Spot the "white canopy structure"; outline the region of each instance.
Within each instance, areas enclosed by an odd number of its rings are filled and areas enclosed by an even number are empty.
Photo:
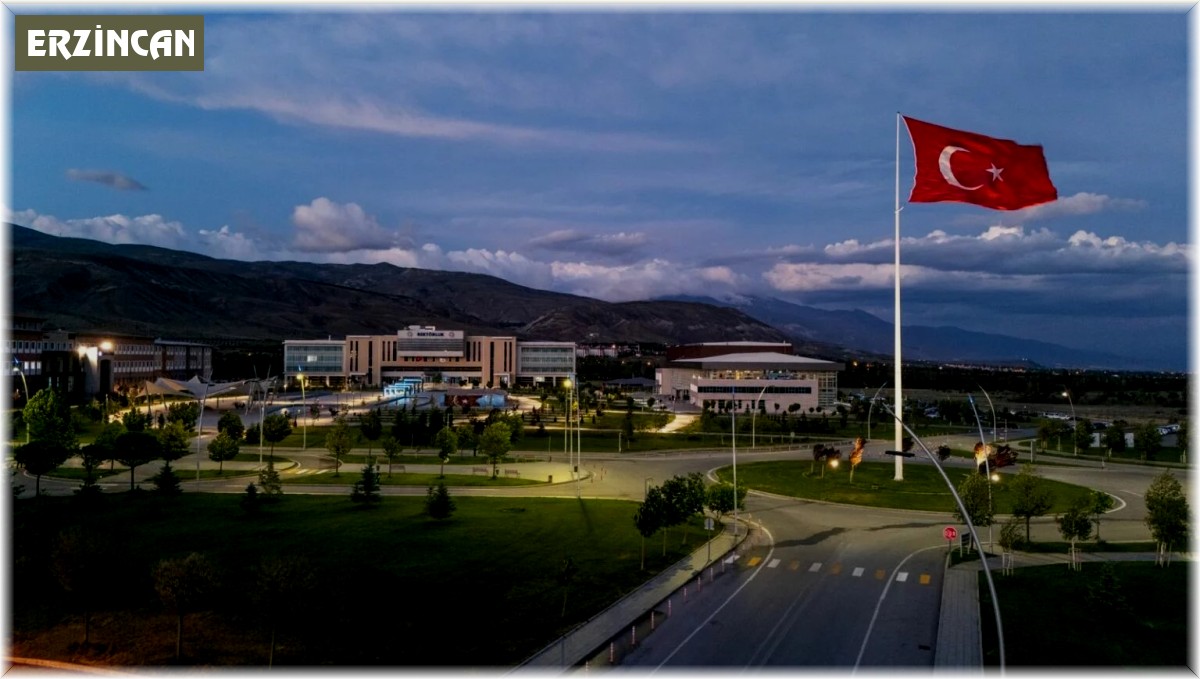
[[[210,383],[202,381],[197,375],[187,381],[182,381],[159,377],[155,382],[145,381],[145,392],[146,396],[157,395],[176,396],[200,400],[209,397],[228,395],[248,395],[259,388],[255,381],[249,380],[221,383]]]

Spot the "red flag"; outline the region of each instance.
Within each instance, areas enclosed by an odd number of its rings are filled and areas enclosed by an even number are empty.
[[[996,210],[1014,210],[1058,199],[1057,191],[1050,179],[1041,145],[1021,145],[1012,141],[944,127],[904,117],[914,149],[916,174],[909,202],[965,202]]]

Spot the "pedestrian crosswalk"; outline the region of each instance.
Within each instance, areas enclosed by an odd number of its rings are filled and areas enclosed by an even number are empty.
[[[750,556],[743,563],[746,568],[754,568],[762,564],[766,568],[783,572],[782,566],[786,566],[786,571],[794,572],[803,571],[820,575],[841,576],[844,570],[848,576],[854,578],[868,578],[868,568],[863,566],[847,566],[839,562],[830,563],[815,561],[808,563],[806,569],[804,563],[798,560],[792,560],[785,562],[779,558],[771,558],[764,563],[764,558],[760,556]],[[933,579],[930,573],[914,573],[907,571],[897,571],[892,578],[899,583],[905,583],[914,578],[921,585],[930,585]],[[874,569],[873,574],[874,579],[880,581],[887,579],[889,573],[884,569]],[[724,563],[733,564],[742,555],[735,553],[724,559]]]

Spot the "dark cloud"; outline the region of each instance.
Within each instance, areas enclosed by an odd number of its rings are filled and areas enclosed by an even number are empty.
[[[72,168],[67,170],[66,176],[73,181],[82,181],[98,183],[118,190],[131,191],[142,191],[149,190],[146,186],[129,176],[116,171],[100,170],[85,170]]]

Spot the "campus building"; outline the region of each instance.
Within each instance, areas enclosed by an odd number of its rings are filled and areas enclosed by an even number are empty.
[[[833,408],[837,398],[837,373],[844,368],[838,363],[793,355],[789,344],[745,342],[695,344],[669,348],[665,365],[656,371],[656,390],[661,398],[716,409],[720,402],[733,403],[737,409],[758,409],[762,405],[768,413],[789,412],[794,405],[802,411]]]
[[[513,336],[471,336],[462,331],[415,325],[391,335],[351,335],[342,340],[288,340],[284,342],[285,380],[294,384],[302,373],[307,384],[337,388],[346,385],[352,388],[380,387],[410,378],[419,378],[427,383],[507,389],[520,383],[529,385],[564,379],[575,372],[575,344],[567,342],[519,342]]]

